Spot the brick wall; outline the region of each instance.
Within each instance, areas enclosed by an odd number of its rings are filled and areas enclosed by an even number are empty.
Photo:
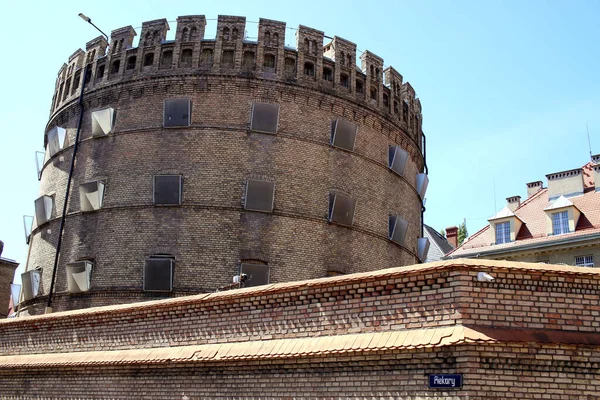
[[[455,260],[372,272],[142,303],[74,311],[0,321],[0,393],[23,396],[42,394],[51,398],[65,393],[74,398],[145,396],[167,398],[314,398],[501,399],[564,398],[593,399],[598,389],[600,345],[598,306],[590,297],[600,278],[600,272],[585,268],[479,260]],[[428,374],[463,374],[464,388],[451,390],[427,388]],[[495,277],[493,282],[477,282],[477,273],[484,271]],[[553,317],[539,311],[551,307]]]
[[[8,314],[8,310],[11,293],[10,285],[13,281],[14,273],[19,264],[13,261],[1,258],[0,259],[0,318],[5,318]],[[1,247],[0,249],[0,255],[1,253]]]

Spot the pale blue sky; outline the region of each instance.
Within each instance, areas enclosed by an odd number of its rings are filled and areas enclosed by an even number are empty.
[[[301,24],[324,31],[327,36],[337,35],[356,43],[359,51],[370,50],[384,59],[386,66],[393,65],[415,89],[422,102],[430,178],[425,221],[437,229],[459,224],[465,217],[470,234],[483,227],[491,215],[504,206],[505,198],[514,195],[526,197],[525,182],[545,179],[545,174],[580,167],[590,160],[585,124],[588,123],[593,154],[600,153],[600,1],[379,1],[273,2],[228,0],[220,2],[179,1],[25,2],[6,2],[1,7],[3,18],[0,31],[4,44],[4,53],[0,67],[2,82],[0,113],[3,128],[0,139],[0,239],[5,242],[3,257],[14,259],[24,265],[27,255],[22,222],[22,215],[33,215],[33,201],[39,195],[33,152],[43,150],[43,136],[57,72],[71,54],[98,33],[76,15],[83,11],[106,33],[126,25],[138,28],[144,21],[161,18],[174,21],[180,15],[203,14],[210,19],[220,14],[246,16],[248,21],[257,21],[261,17],[284,21],[293,29]],[[247,23],[248,36],[256,37],[257,24]],[[286,44],[295,45],[294,30],[287,30]],[[207,36],[213,36],[216,22],[209,21]],[[173,38],[176,24],[172,22],[168,38]]]

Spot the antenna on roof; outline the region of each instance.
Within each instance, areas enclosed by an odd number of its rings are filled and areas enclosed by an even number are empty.
[[[586,127],[588,142],[590,158],[591,161],[592,159],[592,152],[590,138],[588,126],[587,122],[586,124]]]

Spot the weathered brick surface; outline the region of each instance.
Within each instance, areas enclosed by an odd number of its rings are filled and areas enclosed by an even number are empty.
[[[600,388],[600,339],[596,333],[600,320],[597,301],[591,301],[592,288],[600,283],[600,273],[592,269],[480,260],[455,260],[323,279],[142,303],[67,312],[0,322],[1,349],[0,358],[13,355],[85,352],[80,365],[56,364],[0,368],[0,394],[6,398],[32,397],[101,398],[145,397],[150,398],[261,398],[339,399],[343,398],[462,399],[593,399]],[[176,350],[180,346],[222,343],[268,341],[278,339],[334,337],[350,333],[395,332],[420,328],[436,328],[458,325],[496,329],[496,338],[462,340],[427,344],[427,334],[412,341],[421,345],[375,351],[358,350],[337,354],[306,355],[293,353],[285,358],[237,361],[233,359],[202,361],[107,363],[101,366],[83,365],[99,351],[159,348]],[[427,389],[427,375],[433,373],[463,373],[464,387],[459,390]],[[530,304],[530,296],[535,292],[541,296],[552,286],[563,300],[552,303],[541,298]],[[553,342],[543,338],[571,333],[572,325],[581,336],[580,342],[569,339]],[[537,311],[543,307],[552,307],[553,317],[562,322],[558,326]],[[493,283],[477,282],[476,275],[483,270],[495,277]],[[507,312],[515,317],[511,324],[503,324],[501,317]],[[525,330],[533,331],[534,335],[518,337]],[[593,330],[574,321],[588,321]],[[510,330],[513,340],[503,339]]]
[[[0,258],[0,318],[5,318],[8,314],[8,310],[11,293],[10,283],[12,283],[15,270],[19,264],[13,261],[6,259]],[[0,255],[1,253],[1,247],[0,248]],[[2,243],[0,242],[0,247]]]
[[[176,256],[174,295],[211,291],[226,284],[239,272],[241,259],[255,259],[269,264],[271,282],[323,277],[330,271],[348,273],[373,270],[418,262],[416,244],[421,232],[421,202],[416,191],[416,176],[424,167],[421,145],[420,104],[414,97],[414,91],[398,76],[391,87],[383,85],[383,75],[372,76],[367,63],[363,75],[347,59],[355,60],[355,45],[337,37],[345,64],[336,69],[338,74],[354,70],[349,76],[379,87],[377,100],[368,99],[367,87],[359,94],[353,81],[349,88],[341,85],[338,75],[332,82],[305,76],[303,67],[297,66],[292,77],[284,71],[285,57],[299,59],[305,51],[303,44],[295,51],[283,48],[285,24],[261,19],[260,34],[280,35],[277,42],[244,43],[241,35],[234,38],[232,28],[243,30],[245,19],[225,17],[219,20],[217,41],[202,40],[203,18],[180,19],[177,43],[159,43],[166,27],[161,19],[143,26],[139,49],[125,50],[133,32],[127,27],[114,32],[107,56],[100,57],[106,44],[100,39],[88,43],[86,51],[75,52],[60,72],[48,129],[57,125],[67,129],[66,148],[44,163],[39,194],[54,197],[53,220],[33,230],[28,268],[41,267],[44,275],[39,298],[23,304],[24,313],[39,313],[48,295],[67,180],[79,117],[78,97],[83,68],[89,66],[92,76],[85,90],[83,122],[57,275],[55,311],[157,297],[141,293],[143,261],[150,255],[160,253]],[[245,183],[250,177],[275,181],[275,200],[273,214],[243,211]],[[155,174],[181,174],[183,178],[183,205],[176,207],[159,207],[152,205],[152,183]],[[94,259],[92,289],[84,296],[66,296],[65,265],[82,258]],[[279,128],[276,136],[248,131],[252,102],[278,103],[280,107]],[[329,192],[342,192],[357,200],[353,227],[343,227],[327,222]],[[170,98],[190,98],[192,105],[190,128],[163,129],[163,101]],[[359,125],[354,153],[334,148],[329,144],[332,121],[341,117]],[[102,179],[106,185],[103,209],[95,212],[80,213],[79,184]],[[91,137],[91,112],[108,106],[116,109],[115,132],[103,138]],[[387,168],[389,146],[397,144],[411,153],[403,178]],[[409,222],[404,247],[388,240],[388,216],[393,212]],[[256,68],[244,68],[243,56],[251,53],[260,58],[269,53],[278,59],[273,72],[256,59]],[[213,66],[203,64],[200,52],[211,48],[215,52]],[[218,51],[235,50],[233,66],[228,67]],[[306,56],[318,66],[325,62],[320,48]],[[181,50],[193,49],[192,64],[180,64]],[[406,114],[401,106],[395,114],[391,101],[395,98],[410,105]],[[196,28],[195,42],[189,43],[183,28]],[[143,67],[142,58],[154,51],[154,64]],[[307,37],[313,40],[323,33],[304,27]],[[171,63],[164,61],[166,52],[177,50]],[[127,61],[136,55],[135,68],[127,69]],[[99,64],[107,63],[103,78],[99,78]],[[115,60],[120,60],[120,71],[110,72]],[[157,38],[146,38],[147,32],[157,31]],[[226,28],[231,30],[229,40],[223,36]],[[389,101],[382,104],[384,91]],[[342,57],[339,51],[329,57]]]

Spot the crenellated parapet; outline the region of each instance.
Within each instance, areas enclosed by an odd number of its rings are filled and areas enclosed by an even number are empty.
[[[206,18],[202,15],[178,16],[174,40],[166,40],[170,26],[165,18],[142,23],[137,47],[133,47],[136,31],[131,25],[111,31],[110,46],[102,36],[87,42],[85,51],[78,49],[60,70],[57,80],[51,114],[75,99],[83,79],[83,66],[87,68],[86,90],[93,90],[116,84],[157,77],[198,75],[235,76],[242,78],[256,78],[303,86],[352,101],[384,115],[387,119],[401,128],[420,146],[422,124],[421,106],[411,85],[403,80],[402,75],[391,66],[384,69],[384,59],[367,50],[360,55],[360,65],[357,66],[357,44],[337,36],[324,44],[325,36],[323,31],[300,25],[295,34],[296,49],[284,44],[293,40],[286,36],[287,28],[284,22],[260,18],[256,41],[246,39],[247,22],[245,17],[219,15],[215,39],[205,39]]]

